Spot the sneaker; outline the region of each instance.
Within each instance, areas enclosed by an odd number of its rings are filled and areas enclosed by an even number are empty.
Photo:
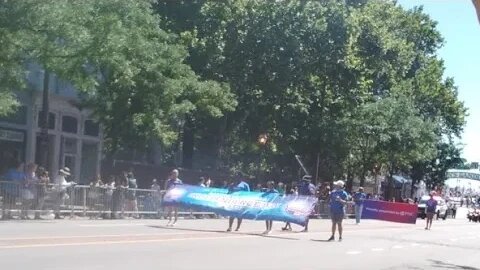
[[[337,241],[341,242],[342,241],[342,237],[339,237],[339,240]]]
[[[334,241],[335,239],[336,238],[332,235],[327,241]]]
[[[225,231],[230,232],[233,230],[230,228],[229,228]]]

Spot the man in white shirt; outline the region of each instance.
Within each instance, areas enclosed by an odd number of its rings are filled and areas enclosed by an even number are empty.
[[[61,219],[60,212],[60,206],[63,204],[66,193],[67,188],[75,184],[74,182],[68,182],[66,181],[66,177],[71,175],[70,170],[68,167],[64,167],[66,168],[60,169],[58,174],[54,182],[55,186],[54,187],[56,194],[54,213],[55,213],[55,219]]]

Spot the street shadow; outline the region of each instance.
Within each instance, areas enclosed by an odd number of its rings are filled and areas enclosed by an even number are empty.
[[[432,266],[436,269],[450,269],[467,270],[480,270],[480,268],[459,265],[445,262],[437,260],[428,260],[432,262]]]
[[[260,237],[276,239],[289,240],[301,240],[297,238],[273,235],[267,235],[259,233],[252,233],[234,232],[230,232],[218,230],[198,229],[187,228],[175,227],[171,227],[156,225],[148,225],[147,227],[159,229],[175,230],[180,231],[200,232],[211,233],[228,234],[235,235],[256,236]]]
[[[176,227],[170,227],[158,225],[148,225],[147,227],[159,229],[176,230],[182,231],[201,232],[219,233],[223,233],[225,234],[229,233],[229,232],[217,230],[199,229],[184,228]]]
[[[277,239],[286,240],[290,240],[297,241],[301,239],[290,237],[280,236],[276,235],[272,235],[258,234],[250,233],[245,235],[257,236],[265,238]]]
[[[320,239],[310,239],[310,241],[317,242],[326,242],[324,243],[329,242],[339,242],[337,241],[332,241]]]

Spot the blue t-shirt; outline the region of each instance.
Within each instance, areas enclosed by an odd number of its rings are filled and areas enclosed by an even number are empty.
[[[337,197],[343,200],[347,200],[348,199],[348,195],[346,191],[339,189],[341,190],[335,190],[331,192],[330,197],[330,209],[333,214],[343,214],[344,212],[344,205],[343,203],[336,200]]]
[[[8,181],[15,182],[15,184],[7,184],[7,183],[3,185],[3,189],[9,194],[14,196],[18,196],[19,194],[18,195],[20,188],[19,183],[23,182],[26,178],[26,174],[23,172],[19,171],[15,169],[9,169],[2,177],[4,181]]]
[[[298,187],[298,191],[299,195],[308,196],[315,195],[316,187],[312,183],[308,181],[303,180],[299,183]]]
[[[366,194],[362,192],[358,192],[356,193],[355,193],[353,197],[356,205],[361,206],[359,205],[363,205],[364,201],[366,198]]]
[[[171,189],[178,185],[182,185],[183,184],[182,180],[181,180],[177,178],[175,179],[169,179],[167,182],[167,190]]]
[[[426,212],[429,213],[435,213],[436,209],[436,207],[438,203],[437,201],[433,199],[429,199],[426,203]]]

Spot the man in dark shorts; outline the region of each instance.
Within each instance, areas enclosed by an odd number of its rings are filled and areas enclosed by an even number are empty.
[[[425,230],[430,230],[432,225],[433,218],[436,212],[436,209],[438,202],[432,197],[436,194],[433,192],[431,193],[430,194],[430,198],[426,203],[426,210],[425,208],[427,218]]]
[[[334,182],[334,189],[330,195],[330,208],[332,224],[332,234],[328,241],[335,241],[335,234],[337,226],[338,226],[339,237],[339,241],[342,241],[342,237],[343,229],[342,222],[344,218],[345,214],[344,209],[345,211],[345,204],[347,203],[348,195],[343,189],[345,183],[341,180],[337,180],[339,181]]]

